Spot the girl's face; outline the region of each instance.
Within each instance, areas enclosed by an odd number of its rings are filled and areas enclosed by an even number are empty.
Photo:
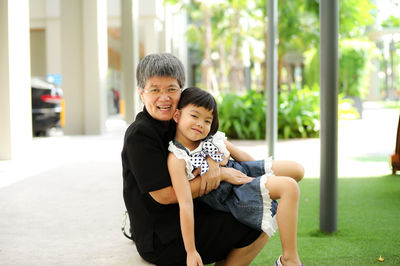
[[[197,142],[202,140],[207,137],[210,131],[213,118],[212,110],[207,110],[206,108],[193,105],[194,104],[189,104],[180,110],[176,110],[174,115],[174,119],[177,124],[176,138],[183,146],[189,147],[189,143],[193,142]]]
[[[139,87],[139,92],[142,100],[149,114],[154,118],[161,121],[167,121],[171,120],[176,109],[181,95],[181,90],[178,82],[175,78],[169,77],[160,76],[156,76],[147,80],[145,88],[141,89]]]

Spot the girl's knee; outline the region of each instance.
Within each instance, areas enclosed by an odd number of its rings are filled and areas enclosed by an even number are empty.
[[[271,198],[275,199],[284,197],[287,198],[291,198],[295,200],[299,198],[300,194],[300,190],[297,181],[291,177],[282,176],[276,177],[278,176],[274,176],[267,181],[266,187],[269,191]]]
[[[300,190],[297,181],[293,179],[288,179],[285,186],[286,186],[286,192],[292,197],[298,199],[300,196]]]
[[[305,172],[303,165],[299,163],[295,162],[294,161],[293,170],[293,178],[298,182],[302,180],[304,176],[304,170]]]
[[[286,176],[290,177],[294,179],[298,182],[301,181],[304,176],[304,168],[301,164],[294,161],[286,161],[276,160],[278,161],[273,161],[272,168],[272,169],[277,176]]]

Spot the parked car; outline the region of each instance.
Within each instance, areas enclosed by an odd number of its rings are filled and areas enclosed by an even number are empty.
[[[62,92],[61,88],[56,87],[53,83],[49,83],[44,79],[36,77],[31,78],[32,105],[32,127],[34,136],[43,136],[47,135],[49,129],[55,127],[60,127],[60,118],[62,110],[61,101],[62,103]]]

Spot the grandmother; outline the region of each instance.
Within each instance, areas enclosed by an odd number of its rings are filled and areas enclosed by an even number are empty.
[[[132,237],[135,241],[138,252],[144,260],[159,265],[186,265],[186,254],[180,230],[179,207],[171,182],[167,166],[168,143],[175,136],[175,125],[172,118],[177,106],[185,80],[184,68],[180,60],[170,54],[151,54],[142,59],[137,67],[137,75],[138,91],[144,104],[143,111],[138,114],[135,121],[126,130],[122,155],[123,177],[123,196],[130,220]],[[214,210],[194,199],[195,234],[196,246],[205,264],[216,262],[223,264],[248,265],[263,248],[268,239],[266,234],[248,227],[237,221],[231,214]],[[202,176],[198,176],[190,182],[193,198],[217,188],[221,180],[235,179],[243,177],[241,172],[232,168],[220,168],[210,159],[210,171]]]

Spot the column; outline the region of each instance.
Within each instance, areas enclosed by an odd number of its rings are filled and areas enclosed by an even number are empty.
[[[25,154],[26,149],[32,139],[30,71],[30,44],[29,33],[30,29],[29,16],[29,0],[22,0],[18,1],[10,0],[0,0],[0,101],[0,160],[7,160],[20,157]]]
[[[187,15],[186,11],[182,10],[178,12],[176,8],[175,9],[168,5],[165,8],[166,12],[164,14],[164,32],[167,32],[163,35],[165,36],[163,41],[164,45],[164,51],[171,53],[178,57],[184,65],[185,69],[186,82],[185,86],[188,87],[189,85],[190,66],[188,56],[188,49],[187,45],[188,43],[186,35]]]
[[[145,55],[164,51],[163,47],[165,46],[164,41],[162,37],[163,26],[162,22],[164,13],[162,11],[164,7],[162,1],[156,0],[140,0],[140,14],[139,12],[140,20],[141,32],[140,39],[143,43]]]
[[[268,0],[268,6],[267,10],[268,20],[268,52],[266,56],[267,72],[267,96],[268,100],[267,105],[267,133],[266,131],[268,146],[268,156],[274,156],[275,145],[277,141],[277,77],[278,79],[277,70],[277,66],[278,58],[277,54],[278,38],[278,33],[277,29],[278,23],[278,0]]]
[[[156,17],[152,16],[147,16],[140,19],[143,21],[143,39],[142,39],[144,47],[144,54],[147,55],[149,54],[161,52],[160,45],[161,40],[160,35],[161,35],[159,31],[157,30],[161,27],[160,26],[159,22]]]
[[[136,67],[139,61],[138,44],[138,4],[138,0],[121,0],[121,14],[122,20],[121,27],[122,31],[121,40],[122,75],[122,97],[124,109],[121,110],[127,123],[133,122],[137,113],[141,110],[141,106],[139,94],[137,90],[136,75]]]
[[[84,73],[83,82],[84,88],[85,124],[85,134],[100,134],[105,131],[106,111],[107,104],[106,99],[107,93],[106,89],[107,79],[108,60],[107,23],[107,0],[83,0],[83,43]]]
[[[64,134],[84,134],[84,95],[83,76],[84,78],[83,68],[82,19],[82,0],[61,0],[60,10],[61,36],[61,63],[63,82],[63,93],[65,101],[65,119]]]
[[[61,44],[60,21],[60,0],[46,0],[46,62],[47,67],[46,74],[61,74]]]
[[[65,134],[100,134],[104,132],[106,115],[106,83],[107,61],[107,5],[106,0],[61,0],[61,35],[63,84],[65,104],[65,118],[66,120],[64,130]]]
[[[321,124],[320,137],[321,147],[320,178],[320,230],[330,233],[337,231],[337,198],[338,158],[338,43],[339,11],[338,0],[322,1],[320,3],[320,56],[320,116]]]

